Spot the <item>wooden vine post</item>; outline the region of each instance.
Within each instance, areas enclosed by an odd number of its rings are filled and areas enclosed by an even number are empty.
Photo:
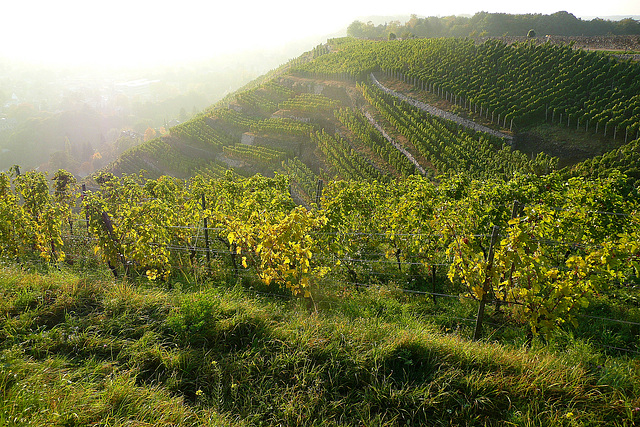
[[[117,241],[114,231],[110,216],[107,212],[103,211],[101,215],[101,218],[103,222],[103,225],[109,237],[117,248]],[[120,250],[118,254],[125,269],[125,275],[128,275],[129,269],[124,256]],[[115,266],[112,265],[110,261],[108,261],[108,265],[113,274],[115,278],[118,278],[117,270]]]
[[[483,294],[479,305],[475,328],[473,336],[474,341],[480,339],[482,332],[482,326],[485,308],[491,289],[491,274],[493,266],[494,254],[494,249],[498,236],[499,227],[494,226],[492,232],[489,250],[487,258],[487,263],[485,275],[485,281],[483,285]]]
[[[432,297],[434,305],[437,305],[436,292],[436,266],[434,263],[431,267],[432,288]]]
[[[320,202],[322,194],[323,188],[323,180],[319,179],[317,185],[315,202],[318,208],[320,208]]]
[[[210,248],[209,244],[208,223],[208,219],[206,216],[203,221],[204,229],[205,244],[206,254],[207,263],[209,264],[210,262]],[[206,203],[205,196],[203,193],[201,197],[201,203],[203,212],[206,208]]]
[[[85,209],[85,219],[87,230],[87,236],[91,238],[90,230],[89,215],[88,211]],[[82,187],[81,199],[83,202],[86,196],[86,184],[82,183]]]

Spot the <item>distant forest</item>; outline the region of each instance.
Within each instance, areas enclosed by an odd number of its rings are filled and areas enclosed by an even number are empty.
[[[474,37],[527,36],[532,29],[531,35],[586,36],[613,35],[627,35],[640,34],[640,21],[629,18],[618,21],[611,21],[598,18],[590,20],[583,20],[564,10],[550,15],[534,14],[523,14],[517,15],[498,13],[479,12],[472,17],[453,16],[420,18],[414,15],[405,24],[395,21],[375,26],[372,22],[364,23],[360,21],[355,21],[349,25],[347,32],[349,36],[360,38],[377,39],[399,37],[403,38],[418,37],[422,38],[439,37]]]

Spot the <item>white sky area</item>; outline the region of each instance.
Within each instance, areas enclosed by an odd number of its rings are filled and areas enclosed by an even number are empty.
[[[163,0],[109,0],[100,2],[84,0],[4,0],[1,10],[3,18],[0,27],[0,56],[11,57],[40,63],[124,65],[140,65],[148,63],[210,58],[222,53],[281,45],[311,36],[330,34],[344,28],[354,20],[370,16],[388,16],[416,14],[420,16],[472,15],[478,11],[512,13],[540,13],[547,14],[565,10],[579,17],[585,16],[640,15],[640,0],[587,1],[581,0],[539,0],[531,3],[509,0],[490,0],[481,2],[468,0],[437,1],[411,0],[380,1],[344,0],[305,1],[297,0],[187,0],[167,2]]]

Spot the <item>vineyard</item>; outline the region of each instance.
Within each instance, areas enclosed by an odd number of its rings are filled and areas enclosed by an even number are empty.
[[[210,146],[211,149],[215,149],[232,143],[230,136],[208,125],[206,118],[202,116],[177,126],[171,129],[172,135],[189,141],[202,143]]]
[[[113,168],[121,171],[125,173],[137,173],[142,170],[148,171],[151,175],[156,176],[161,175],[163,170],[172,170],[177,176],[188,176],[194,170],[202,165],[205,160],[202,156],[195,156],[191,153],[180,152],[175,150],[171,143],[161,138],[157,138],[132,148],[123,153],[119,159],[114,163]],[[206,157],[210,157],[210,153],[206,152]],[[201,148],[198,152],[202,152]]]
[[[318,188],[318,178],[314,172],[305,164],[297,158],[284,161],[283,160],[282,167],[285,173],[290,179],[293,182],[303,191],[303,199],[310,202],[313,197],[314,201]]]
[[[406,138],[429,163],[439,171],[466,172],[473,176],[492,174],[510,176],[515,172],[545,173],[555,168],[553,159],[543,155],[531,162],[526,156],[505,146],[504,142],[494,136],[466,130],[454,122],[442,120],[432,116],[426,116],[416,108],[405,103],[398,103],[395,98],[373,87],[363,86],[363,95],[379,114],[395,128],[395,132]]]
[[[597,180],[574,178],[564,182],[559,175],[519,175],[511,180],[471,181],[452,176],[435,187],[428,179],[415,176],[391,185],[382,180],[330,182],[310,210],[294,205],[286,176],[238,178],[228,173],[216,180],[199,176],[187,181],[167,177],[151,180],[136,176],[100,176],[100,190],[82,192],[80,201],[72,179],[62,172],[54,177],[55,192],[51,193],[43,174],[32,172],[12,178],[3,173],[1,245],[2,256],[18,259],[36,254],[53,263],[84,256],[66,242],[74,223],[76,236],[83,234],[116,275],[145,276],[153,280],[167,280],[175,270],[223,263],[235,276],[245,276],[313,300],[334,286],[398,285],[416,291],[428,291],[420,281],[436,277],[435,267],[439,268],[440,291],[509,307],[514,319],[528,326],[533,334],[548,334],[570,320],[597,295],[632,291],[630,284],[637,283],[640,264],[638,201],[636,189],[628,185],[626,177],[616,172]],[[302,188],[311,197],[313,173],[291,161],[287,167],[304,178]],[[320,144],[341,144],[337,138],[319,133]],[[88,220],[81,234],[77,222]],[[347,174],[357,165],[343,165]]]
[[[401,176],[405,177],[411,175],[417,166],[390,141],[385,138],[361,113],[356,110],[348,109],[341,109],[336,111],[335,116],[342,124],[354,134],[355,138],[367,146],[381,158],[385,161]]]
[[[268,118],[252,124],[250,128],[252,132],[269,135],[278,136],[283,136],[304,137],[309,135],[313,130],[313,126],[307,123],[301,122],[287,118]]]
[[[596,135],[603,148],[594,145],[590,160],[564,170],[564,176],[600,176],[615,166],[634,180],[639,153],[633,145],[639,135],[638,64],[564,45],[488,40],[483,43],[458,39],[427,39],[384,42],[344,38],[332,40],[305,56],[305,60],[291,63],[260,83],[238,93],[227,102],[171,129],[170,137],[148,142],[126,153],[104,171],[118,174],[145,171],[153,179],[165,174],[183,177],[192,176],[212,161],[232,167],[241,175],[287,173],[280,165],[282,160],[291,161],[296,158],[324,178],[391,180],[418,174],[437,182],[440,175],[463,172],[473,178],[510,177],[515,173],[545,174],[557,169],[559,161],[534,147],[535,156],[515,150],[522,132],[533,126],[557,127],[578,132],[585,138]],[[239,143],[283,153],[274,164],[270,155],[231,155]],[[388,89],[384,84],[396,85],[402,81],[404,93]],[[445,107],[443,111],[418,99],[427,99]],[[242,164],[232,161],[242,157]]]
[[[281,159],[285,156],[285,153],[264,147],[241,145],[234,146],[226,146],[222,149],[224,153],[229,156],[256,162],[265,162],[267,163],[277,161]]]
[[[424,90],[435,93],[469,109],[480,112],[497,123],[520,126],[545,120],[561,124],[625,138],[637,138],[638,126],[638,64],[615,60],[610,57],[565,46],[539,45],[525,43],[508,45],[492,39],[478,46],[471,40],[453,39],[422,39],[397,42],[353,41],[341,43],[339,51],[298,67],[293,71],[306,76],[331,73],[336,75],[346,73],[363,81],[370,72],[379,71],[396,75]]]
[[[330,113],[339,106],[339,102],[330,99],[324,96],[306,93],[304,93],[296,97],[288,100],[280,104],[280,108],[286,110],[291,110],[298,113],[311,113],[315,114]]]
[[[9,403],[0,403],[0,425],[91,425],[105,422],[174,425],[635,425],[640,415],[638,360],[640,340],[640,64],[553,43],[425,39],[379,41],[342,38],[327,41],[155,139],[127,150],[116,162],[81,182],[62,169],[52,176],[15,167],[0,176],[0,388]],[[570,163],[541,152],[516,150],[539,128],[576,132],[591,150],[586,161]],[[58,383],[61,392],[50,399],[40,390]],[[561,153],[566,140],[544,141]],[[79,272],[84,278],[69,282],[65,275]],[[80,394],[86,401],[67,403]]]
[[[446,267],[446,291],[483,301],[488,295],[500,306],[509,306],[535,335],[558,326],[607,283],[627,283],[637,277],[637,216],[638,140],[627,141],[638,134],[637,64],[558,45],[448,39],[430,39],[384,42],[338,38],[270,80],[238,93],[226,108],[213,109],[171,129],[170,137],[158,138],[129,150],[110,169],[123,177],[105,171],[95,179],[101,190],[82,194],[82,204],[65,199],[64,206],[47,197],[41,174],[4,175],[5,211],[17,209],[3,228],[2,254],[18,258],[34,251],[50,262],[65,260],[63,228],[85,217],[89,234],[114,274],[135,270],[156,278],[168,278],[176,265],[193,267],[204,252],[211,263],[211,245],[221,245],[213,253],[229,252],[234,275],[249,267],[266,286],[275,283],[299,296],[312,297],[328,276],[336,283],[368,286],[372,283],[409,282],[437,276],[433,266]],[[607,133],[619,148],[557,172],[558,159],[542,153],[531,157],[512,148],[515,128],[542,122],[552,126],[584,126],[584,132]],[[411,98],[411,91],[441,98],[446,106],[485,118],[497,131]],[[388,82],[401,81],[412,86],[408,95],[386,88],[376,75]],[[41,194],[34,200],[19,184],[30,180]],[[185,182],[163,175],[168,169],[179,177],[196,176]],[[20,242],[32,230],[35,236]]]
[[[431,39],[384,42],[338,38],[283,74],[238,94],[228,107],[215,109],[171,130],[172,137],[210,146],[218,158],[189,162],[160,140],[136,148],[121,159],[127,170],[144,169],[151,179],[159,168],[142,167],[164,162],[183,174],[201,172],[189,183],[162,177],[144,183],[134,173],[119,179],[111,174],[104,189],[83,199],[92,202],[91,236],[99,236],[108,215],[112,229],[100,244],[109,265],[128,269],[135,265],[154,277],[170,275],[172,263],[186,263],[167,248],[183,248],[191,265],[201,252],[202,235],[166,228],[141,250],[117,235],[141,237],[159,225],[141,224],[124,232],[125,212],[133,211],[138,222],[145,210],[183,213],[182,217],[163,220],[164,226],[200,230],[204,218],[214,225],[205,250],[210,263],[209,244],[224,244],[216,250],[230,252],[234,275],[249,266],[266,285],[277,283],[297,295],[313,296],[311,286],[333,276],[334,282],[370,285],[370,280],[409,282],[436,275],[433,266],[446,267],[449,287],[481,301],[489,294],[498,306],[510,306],[537,333],[565,321],[596,290],[596,281],[622,283],[635,280],[635,240],[638,144],[637,65],[591,52],[551,44],[483,42],[455,39]],[[619,148],[557,172],[558,159],[542,153],[532,157],[511,148],[518,129],[539,122],[554,126],[574,126],[612,139]],[[438,97],[455,109],[486,119],[495,130],[435,109],[404,94],[386,88],[375,74],[390,82],[403,81],[418,91]],[[155,182],[171,186],[183,206],[161,206],[158,196],[140,191]],[[238,178],[258,170],[276,178]],[[526,277],[528,289],[518,288],[515,277]],[[261,195],[253,186],[268,188],[271,193]],[[232,159],[236,174],[224,171]],[[492,226],[501,228],[491,244]],[[490,273],[496,263],[501,265],[502,273]],[[111,194],[116,184],[128,188]],[[241,214],[232,210],[248,202]],[[515,211],[514,199],[525,208]],[[411,199],[421,193],[426,201]],[[570,277],[582,279],[569,286]],[[303,240],[294,242],[291,232]]]

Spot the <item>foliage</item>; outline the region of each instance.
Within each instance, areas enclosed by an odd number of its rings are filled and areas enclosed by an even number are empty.
[[[413,14],[405,24],[395,21],[375,26],[372,22],[366,23],[357,20],[350,24],[347,30],[347,34],[353,37],[362,38],[383,39],[388,37],[392,41],[392,34],[409,34],[413,36],[430,38],[445,37],[501,36],[505,35],[516,36],[528,35],[529,28],[538,28],[540,34],[565,35],[572,36],[622,34],[640,34],[640,26],[636,20],[627,19],[623,22],[598,19],[588,20],[582,20],[567,12],[562,11],[547,15],[539,14],[512,14],[479,12],[471,17],[455,16],[437,17],[433,16],[420,18]]]
[[[59,191],[52,197],[49,191],[49,185],[44,174],[32,170],[18,175],[12,180],[16,190],[11,192],[12,181],[10,176],[4,173],[0,175],[0,192],[3,196],[0,202],[0,253],[5,256],[14,257],[24,256],[32,251],[36,253],[46,261],[62,261],[65,257],[62,238],[62,222],[69,217],[73,198],[69,191],[72,180],[69,174],[65,171],[58,171],[55,177]]]
[[[625,192],[611,188],[625,183],[625,177],[615,173],[598,183],[597,189],[585,181],[574,178],[564,184],[563,199],[547,194],[547,200],[539,200],[526,207],[522,215],[516,215],[501,231],[501,238],[495,250],[495,259],[490,269],[485,249],[480,250],[477,239],[473,235],[460,232],[460,224],[448,221],[446,230],[454,239],[447,251],[453,260],[449,272],[450,280],[460,280],[471,295],[480,300],[488,293],[499,303],[513,304],[513,314],[518,320],[529,324],[533,334],[541,333],[547,336],[565,322],[576,322],[574,315],[582,307],[586,307],[595,294],[608,288],[610,282],[622,279],[624,267],[620,262],[620,258],[633,257],[634,246],[620,250],[630,238],[624,233],[632,232],[634,225],[625,217],[632,214],[636,206],[627,199],[615,196]],[[609,215],[613,210],[618,214]]]
[[[197,271],[202,267],[228,268],[235,277],[251,277],[267,286],[274,285],[306,298],[321,295],[328,278],[355,285],[399,281],[410,284],[429,276],[436,280],[434,266],[448,266],[451,292],[483,299],[487,293],[518,323],[529,324],[534,334],[550,335],[598,294],[637,276],[637,189],[628,183],[627,177],[617,172],[596,180],[575,177],[565,181],[558,173],[544,176],[516,175],[509,181],[498,179],[478,181],[463,175],[441,176],[437,186],[424,177],[414,175],[402,181],[337,181],[326,183],[320,203],[309,210],[292,203],[287,176],[239,178],[228,171],[223,178],[213,179],[201,176],[185,181],[170,177],[147,179],[137,175],[117,177],[106,173],[97,178],[101,191],[89,191],[82,199],[96,253],[117,272],[166,282],[176,270]],[[9,175],[3,175],[2,221],[0,228],[3,254],[14,258],[34,251],[47,259],[61,260],[66,249],[61,226],[72,218],[68,190],[52,198],[43,174],[29,173],[16,177],[15,194],[11,191]],[[502,229],[491,271],[487,261],[487,235],[495,225]],[[522,215],[512,208],[514,199],[526,206]],[[221,256],[226,254],[228,267],[221,266]],[[60,171],[58,186],[66,175]]]
[[[630,180],[637,182],[640,180],[640,139],[636,139],[617,149],[608,152],[602,155],[588,159],[566,170],[567,176],[604,177],[609,175],[610,171],[614,169],[618,170],[628,176]]]
[[[444,97],[461,100],[464,108],[483,111],[491,120],[510,128],[512,118],[515,126],[527,126],[547,119],[568,126],[588,129],[611,136],[617,131],[617,137],[627,134],[634,137],[638,128],[637,104],[640,99],[637,94],[637,83],[634,79],[640,66],[636,63],[617,61],[599,54],[565,46],[525,43],[508,45],[492,39],[478,45],[469,39],[450,38],[446,39],[414,39],[397,42],[384,42],[351,39],[340,45],[340,50],[297,67],[296,72],[302,75],[330,74],[335,75],[347,74],[364,81],[371,72],[380,71],[400,75],[407,82]]]

